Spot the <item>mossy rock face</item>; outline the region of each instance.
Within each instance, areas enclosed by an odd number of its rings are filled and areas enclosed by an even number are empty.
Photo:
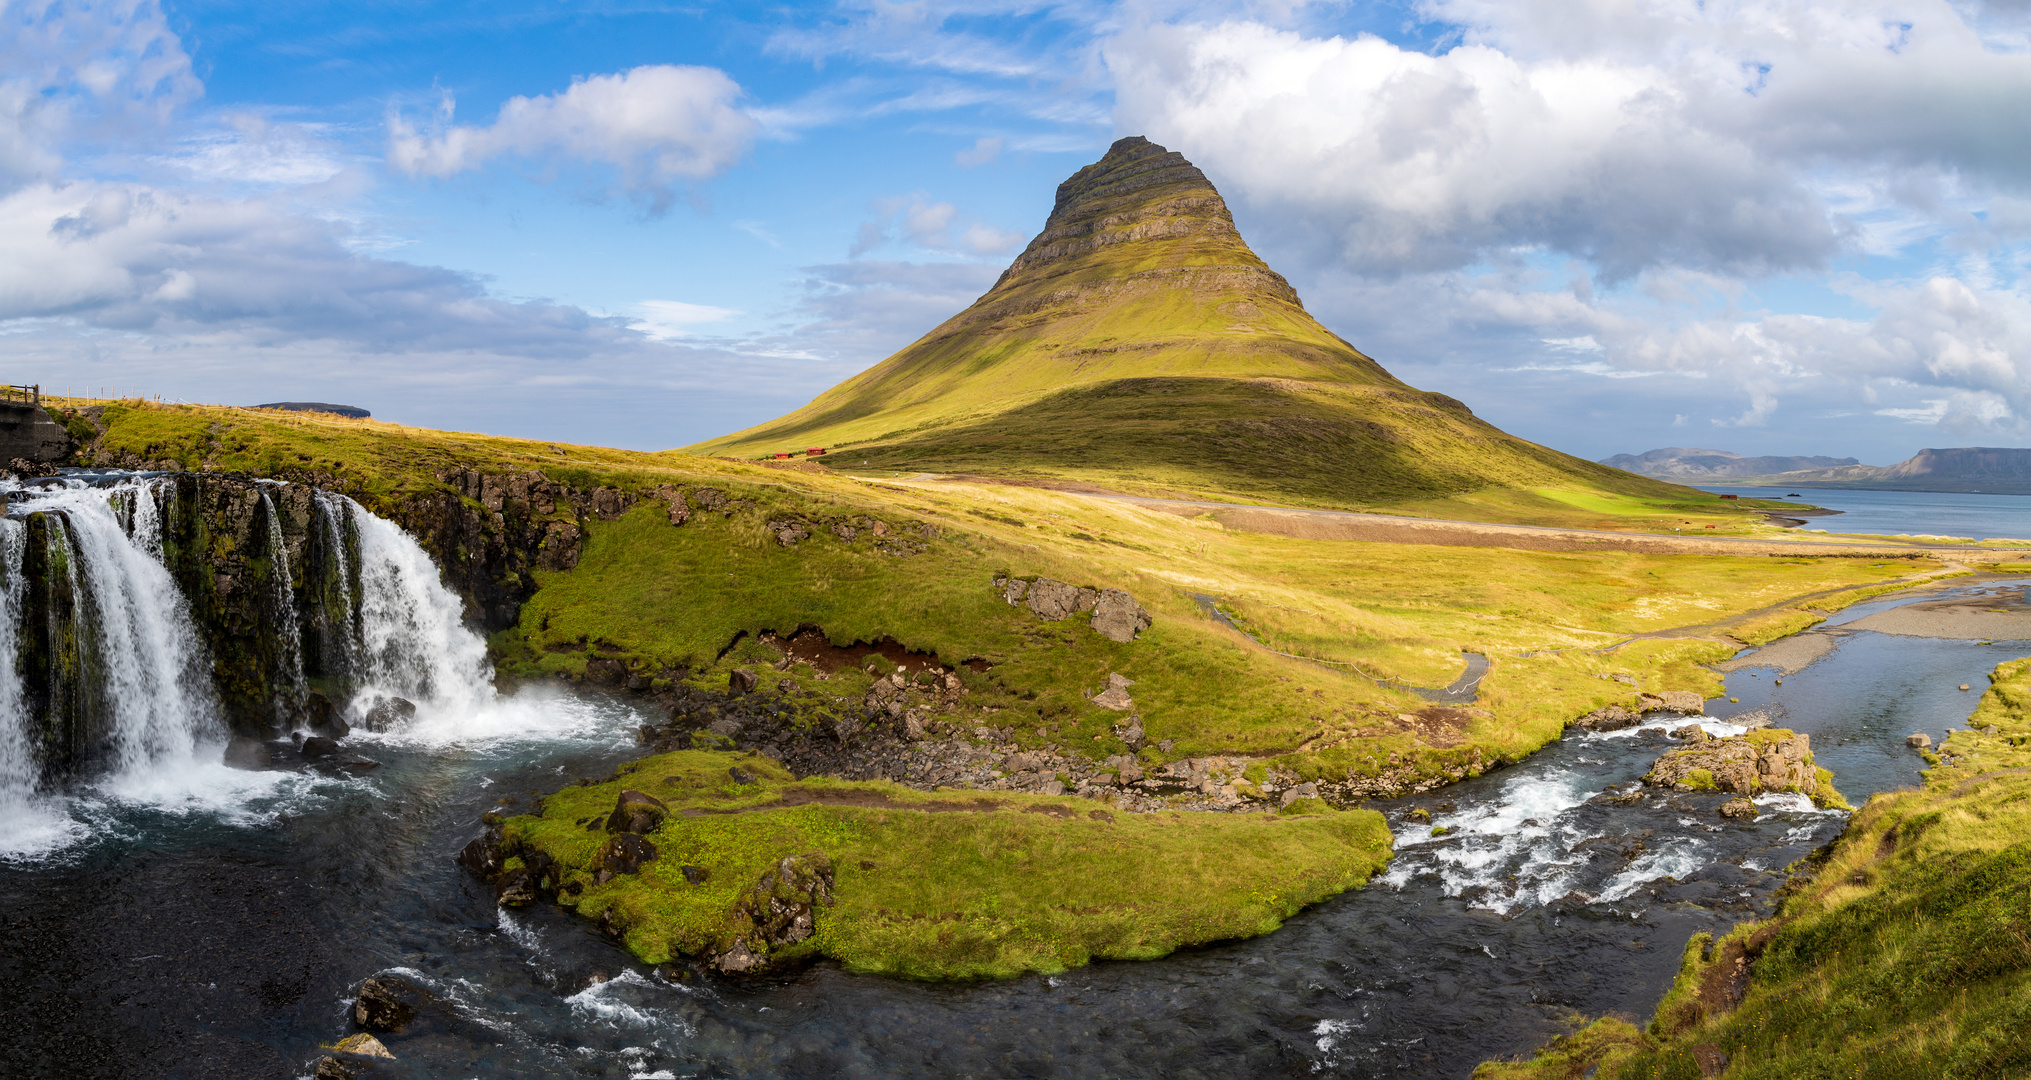
[[[1715,739],[1696,726],[1687,726],[1677,734],[1693,745],[1661,756],[1642,780],[1647,784],[1687,792],[1723,791],[1751,797],[1766,792],[1794,792],[1811,797],[1818,806],[1843,809],[1848,805],[1832,785],[1832,773],[1815,765],[1808,736],[1785,729],[1760,729],[1736,736]]]
[[[503,845],[544,868],[535,884],[612,932],[647,963],[688,956],[725,971],[750,971],[814,956],[834,957],[854,970],[935,979],[991,977],[1064,969],[1098,958],[1153,958],[1190,944],[1267,933],[1304,906],[1364,883],[1389,857],[1390,835],[1380,814],[1318,806],[1306,815],[1114,812],[1087,800],[972,791],[927,793],[883,782],[797,780],[765,756],[683,750],[641,760],[606,783],[565,788],[543,800],[541,815],[510,818],[503,827]],[[609,819],[624,790],[653,792],[670,814],[643,838],[657,856],[621,874],[600,863]],[[466,865],[505,877],[511,871],[478,857]]]

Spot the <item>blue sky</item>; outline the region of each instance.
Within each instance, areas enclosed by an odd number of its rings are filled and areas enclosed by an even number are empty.
[[[0,332],[12,380],[230,403],[309,398],[358,404],[399,422],[643,448],[678,446],[776,416],[911,341],[982,292],[1047,215],[1055,185],[1123,135],[1144,134],[1194,159],[1226,194],[1244,234],[1327,324],[1413,384],[1451,394],[1510,431],[1590,458],[1672,445],[1897,461],[1922,446],[2031,443],[2031,4],[1898,0],[1428,0],[1410,3],[1169,3],[517,4],[61,3],[0,0]]]

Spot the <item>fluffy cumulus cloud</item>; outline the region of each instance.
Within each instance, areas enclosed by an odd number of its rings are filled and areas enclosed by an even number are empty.
[[[1715,379],[1731,389],[1734,407],[1712,421],[1750,427],[1771,421],[1788,395],[1838,396],[1878,415],[2031,437],[2031,303],[2019,278],[2031,186],[2031,49],[2009,15],[1936,0],[1632,0],[1578,4],[1556,0],[1427,0],[1418,12],[1444,30],[1441,47],[1425,52],[1368,35],[1307,32],[1251,16],[1130,23],[1104,45],[1116,83],[1117,126],[1183,150],[1215,178],[1270,247],[1322,274],[1364,279],[1371,294],[1400,279],[1458,305],[1442,321],[1511,343],[1510,370],[1563,370],[1573,377],[1652,375]],[[1934,263],[1910,276],[1840,283],[1842,316],[1741,310],[1740,295],[1771,279],[1835,281],[1834,268],[1867,256]],[[1563,258],[1577,273],[1546,271]]]
[[[580,78],[560,94],[510,98],[489,126],[451,125],[452,100],[445,98],[432,130],[423,130],[399,113],[390,116],[388,160],[395,168],[412,175],[443,177],[475,169],[504,154],[552,164],[561,161],[602,163],[617,170],[623,188],[660,194],[680,182],[700,180],[725,171],[748,150],[759,124],[742,106],[743,89],[721,70],[696,66],[650,65],[615,74]]]
[[[64,161],[59,144],[68,139],[142,136],[180,105],[197,97],[203,89],[191,72],[189,57],[154,0],[105,0],[101,2],[64,3],[57,0],[0,0],[0,115],[0,189],[57,175]]]

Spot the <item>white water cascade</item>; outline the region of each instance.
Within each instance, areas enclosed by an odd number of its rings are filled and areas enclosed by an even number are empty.
[[[267,716],[230,716],[215,682],[214,661],[185,591],[211,582],[210,564],[177,550],[178,476],[112,475],[0,483],[6,514],[0,521],[0,858],[61,846],[82,828],[57,805],[80,792],[168,807],[199,806],[220,790],[272,786],[276,774],[225,769],[224,750],[232,737],[275,738],[288,727],[314,683],[356,725],[376,702],[398,697],[415,705],[413,719],[367,738],[443,741],[516,732],[530,712],[497,702],[483,639],[461,623],[462,603],[441,583],[436,566],[411,537],[342,496],[316,491],[299,567],[291,567],[275,485],[262,483],[255,510],[266,577],[255,599],[274,660]]]

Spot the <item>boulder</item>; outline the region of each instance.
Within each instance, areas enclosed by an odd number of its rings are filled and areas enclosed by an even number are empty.
[[[1932,740],[1928,734],[1922,733],[1915,733],[1908,736],[1906,740],[1906,745],[1911,748],[1924,749],[1931,748]]]
[[[1057,621],[1075,613],[1081,589],[1066,583],[1046,578],[1038,578],[1030,586],[1028,592],[1028,606],[1035,615],[1046,621]]]
[[[1662,691],[1657,694],[1643,694],[1643,712],[1662,711],[1678,712],[1689,715],[1703,715],[1705,700],[1699,693],[1688,691]]]
[[[369,1031],[399,1033],[414,1021],[420,1011],[434,1000],[434,996],[416,984],[399,976],[383,975],[367,979],[361,985],[352,1010],[355,1023]]]
[[[615,833],[596,853],[593,864],[596,869],[615,875],[634,874],[639,872],[642,866],[658,858],[655,845],[636,833]]]
[[[303,757],[312,759],[326,757],[338,752],[339,746],[334,739],[324,736],[311,736],[306,738],[298,749]]]
[[[490,879],[501,871],[507,856],[497,836],[490,832],[474,839],[462,850],[457,858],[459,864],[483,879]]]
[[[667,516],[670,526],[682,526],[688,521],[691,515],[691,510],[681,497],[672,499],[668,502]]]
[[[1634,726],[1642,722],[1639,715],[1618,704],[1611,704],[1598,709],[1574,721],[1572,725],[1587,730],[1601,732],[1619,730]]]
[[[493,881],[496,901],[502,907],[517,908],[529,906],[539,900],[536,875],[527,867],[506,870]]]
[[[1733,819],[1753,819],[1758,815],[1759,811],[1755,803],[1744,797],[1737,797],[1726,802],[1719,808],[1719,812],[1722,816]]]
[[[1281,807],[1288,807],[1301,800],[1318,798],[1318,788],[1315,782],[1305,782],[1285,790],[1281,796],[1279,802]]]
[[[1123,742],[1133,750],[1138,750],[1142,748],[1146,738],[1144,728],[1139,716],[1131,716],[1125,727],[1118,729],[1118,733]]]
[[[1671,738],[1683,741],[1696,742],[1704,742],[1710,737],[1704,728],[1697,724],[1688,724],[1672,730],[1669,734]]]
[[[735,669],[729,673],[729,692],[735,696],[743,696],[755,690],[759,684],[759,677],[754,671],[747,669]]]
[[[1024,597],[1029,587],[1029,582],[1019,578],[1004,578],[998,580],[997,585],[1004,600],[1012,606],[1018,605]]]
[[[688,884],[702,884],[710,878],[709,870],[693,865],[682,865],[680,871]]]
[[[1808,736],[1777,728],[1746,735],[1712,739],[1660,756],[1642,781],[1647,784],[1685,792],[1710,789],[1752,796],[1768,791],[1796,791],[1810,796],[1818,793],[1819,783]]]
[[[378,698],[363,714],[363,724],[368,730],[378,732],[396,729],[410,722],[416,714],[415,703],[401,697],[390,696]]]
[[[305,695],[298,716],[298,726],[306,730],[335,738],[343,738],[350,733],[350,727],[325,695],[315,690]]]
[[[1109,588],[1101,593],[1094,607],[1092,616],[1093,628],[1109,640],[1125,643],[1131,641],[1142,631],[1152,625],[1152,617],[1130,594],[1122,590]]]
[[[623,790],[618,797],[616,806],[609,816],[605,825],[606,832],[645,835],[661,824],[668,814],[667,805],[656,797],[636,790]]]
[[[394,1059],[395,1055],[382,1043],[371,1034],[361,1032],[345,1037],[335,1044],[332,1048],[341,1052],[376,1058]]]

